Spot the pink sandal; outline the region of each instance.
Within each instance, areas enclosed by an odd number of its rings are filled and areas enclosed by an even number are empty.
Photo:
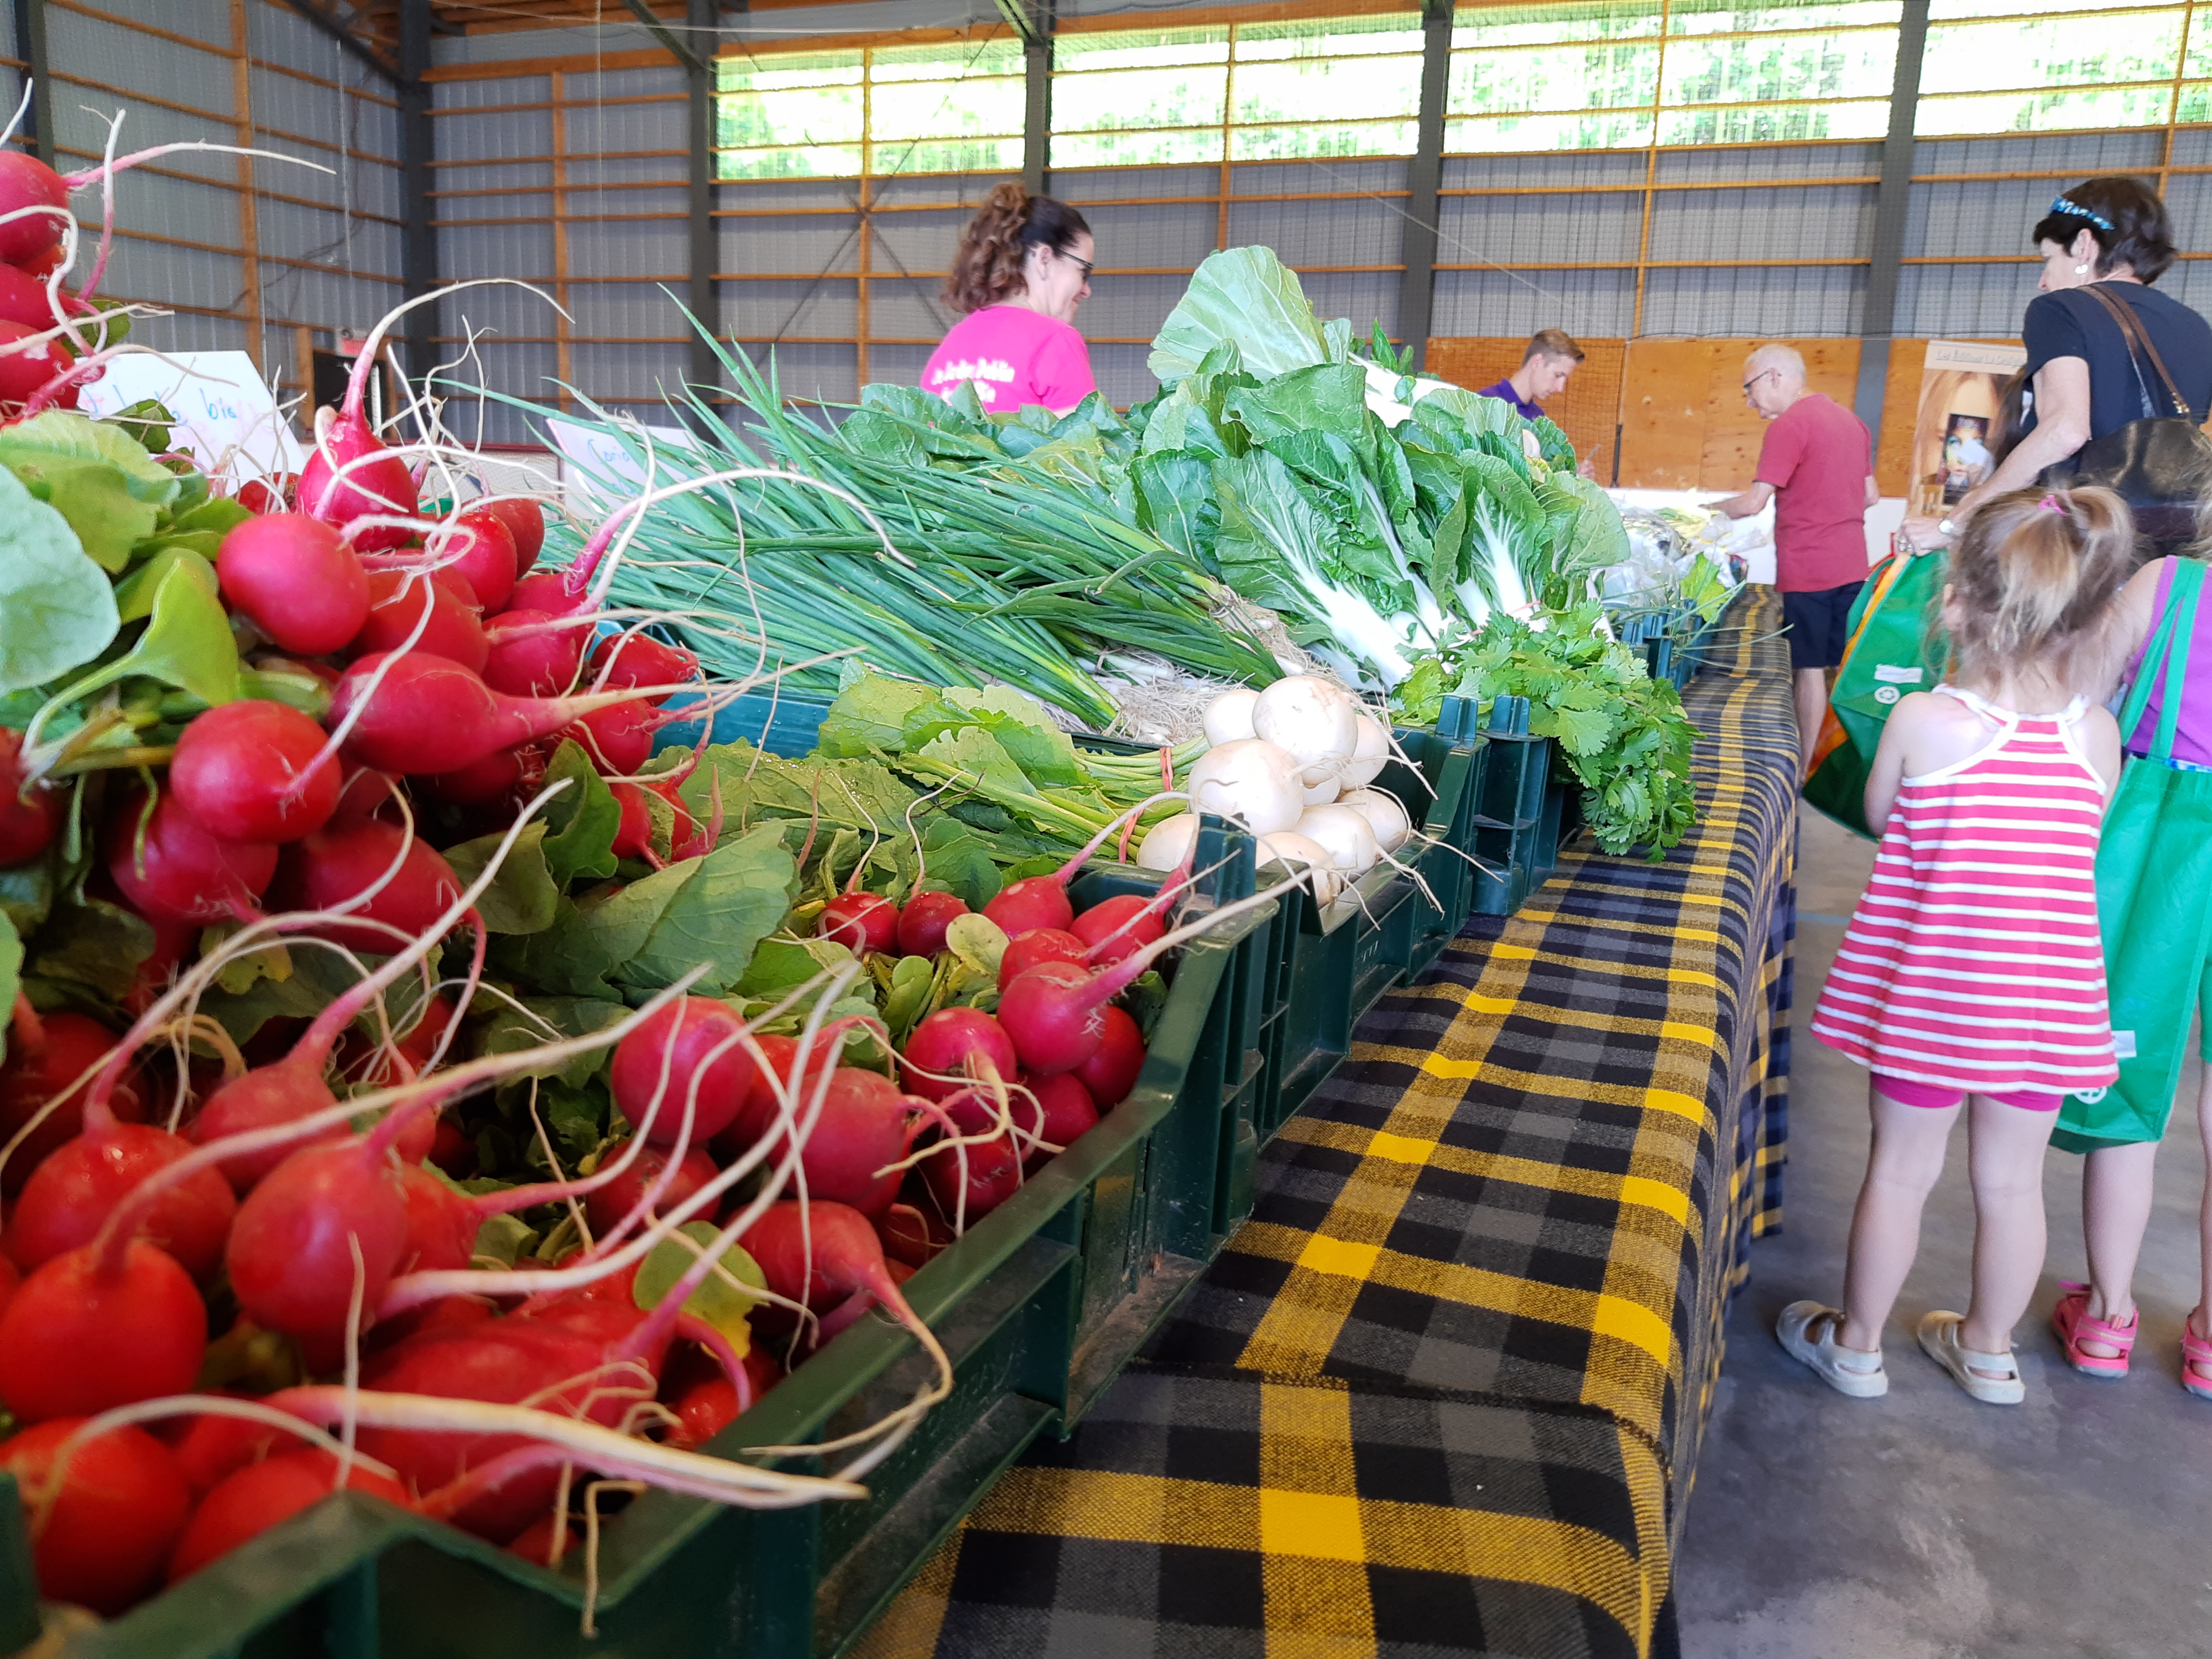
[[[2186,1390],[2199,1399],[2212,1400],[2212,1343],[2195,1335],[2189,1320],[2185,1320],[2181,1341],[2184,1366],[2181,1381]]]
[[[2051,1316],[2052,1328],[2062,1343],[2068,1363],[2078,1372],[2089,1376],[2111,1379],[2124,1377],[2130,1370],[2130,1355],[2140,1328],[2140,1310],[2123,1327],[2086,1314],[2090,1292],[2089,1286],[2062,1280],[2063,1293]],[[2099,1355],[2087,1352],[2080,1346],[2085,1339],[2118,1349],[2117,1354]],[[2202,1389],[2191,1386],[2191,1391],[2212,1400],[2212,1373],[2202,1379]],[[2209,1371],[2212,1371],[2212,1343],[2197,1343]],[[2185,1350],[2192,1339],[2185,1334]],[[2185,1387],[2189,1374],[2185,1364]]]

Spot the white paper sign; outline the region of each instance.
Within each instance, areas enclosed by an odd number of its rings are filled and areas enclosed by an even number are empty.
[[[600,427],[586,427],[554,416],[548,422],[565,462],[562,470],[563,488],[586,494],[609,496],[608,480],[641,487],[645,476],[643,469],[612,434]],[[645,435],[675,448],[695,449],[697,446],[693,434],[683,428],[642,425],[636,428]]]
[[[79,407],[87,414],[105,416],[151,398],[177,416],[171,444],[213,474],[237,458],[228,470],[233,482],[300,471],[305,456],[301,444],[277,409],[270,391],[246,352],[234,350],[167,353],[161,357],[131,352],[110,361],[101,379],[79,390]]]

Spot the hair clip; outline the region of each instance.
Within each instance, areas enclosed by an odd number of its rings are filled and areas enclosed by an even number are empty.
[[[2045,495],[2038,503],[2039,509],[2065,516],[2070,512],[2070,501],[2060,492],[2052,492]]]
[[[2063,192],[2053,199],[2050,210],[2052,214],[2062,214],[2081,218],[2110,233],[2117,233],[2117,228],[2110,220],[2100,214],[2071,202]]]

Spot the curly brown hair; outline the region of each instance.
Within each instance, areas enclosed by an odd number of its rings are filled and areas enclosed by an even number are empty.
[[[1006,180],[994,186],[963,235],[941,295],[946,303],[964,314],[1001,302],[1026,289],[1024,265],[1028,249],[1039,244],[1065,253],[1078,235],[1090,234],[1088,223],[1076,209],[1051,198],[1030,196],[1018,181]]]

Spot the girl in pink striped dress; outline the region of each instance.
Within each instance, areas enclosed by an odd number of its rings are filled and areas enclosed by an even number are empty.
[[[2100,674],[2107,609],[2132,562],[2133,527],[2126,505],[2109,490],[2019,491],[1984,505],[1953,554],[1941,614],[1954,660],[1952,683],[1903,698],[1887,721],[1866,787],[1867,822],[1882,836],[1872,877],[1851,920],[1811,1024],[1813,1035],[1871,1068],[1872,1145],[1850,1234],[1842,1310],[1801,1301],[1784,1310],[1777,1332],[1784,1347],[1844,1394],[1869,1398],[1887,1392],[1881,1334],[1916,1255],[1923,1205],[1942,1170],[1948,1134],[1968,1098],[1970,1168],[1977,1217],[1972,1294],[1967,1314],[1932,1311],[1919,1323],[1919,1345],[1978,1400],[2010,1405],[2025,1395],[2009,1334],[2033,1296],[2045,1254],[2042,1162],[2061,1097],[2116,1079],[2095,896],[2094,863],[2100,824],[2121,757],[2116,722],[2082,693]]]

